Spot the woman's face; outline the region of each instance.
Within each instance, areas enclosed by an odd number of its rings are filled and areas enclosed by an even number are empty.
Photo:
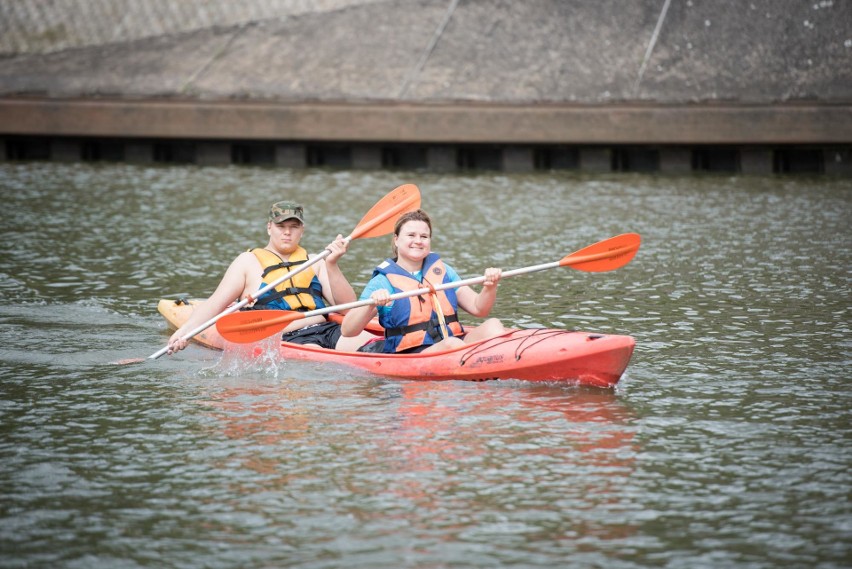
[[[399,232],[394,238],[394,243],[397,249],[398,255],[402,258],[414,261],[421,261],[431,252],[431,233],[428,224],[423,221],[417,221],[413,220],[405,223],[400,227]]]

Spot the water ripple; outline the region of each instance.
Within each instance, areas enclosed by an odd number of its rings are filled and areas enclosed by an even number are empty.
[[[850,555],[850,408],[850,291],[852,190],[847,180],[819,178],[592,176],[569,173],[456,175],[397,172],[0,163],[0,182],[9,213],[0,227],[0,483],[4,507],[0,517],[0,546],[12,566],[127,567],[169,564],[178,567],[290,566],[309,567],[554,567],[570,560],[581,567],[843,566]],[[553,261],[594,242],[628,231],[640,232],[644,242],[633,263],[607,274],[564,268],[503,281],[494,313],[509,324],[631,334],[638,342],[632,363],[615,392],[513,382],[447,383],[390,382],[334,366],[277,361],[273,339],[256,359],[237,349],[226,356],[194,346],[176,356],[125,366],[111,365],[118,359],[147,356],[165,343],[169,332],[154,308],[158,298],[208,295],[235,254],[266,239],[263,222],[268,202],[292,197],[307,202],[306,246],[314,252],[352,227],[385,192],[408,180],[421,186],[424,207],[435,216],[434,247],[464,276],[478,276],[486,266],[519,267]],[[390,248],[385,238],[356,240],[341,264],[358,289]]]

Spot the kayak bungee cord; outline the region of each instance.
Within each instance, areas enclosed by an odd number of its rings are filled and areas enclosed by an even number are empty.
[[[537,344],[546,340],[553,336],[572,333],[571,332],[563,330],[536,329],[533,333],[526,337],[516,349],[515,354],[516,361],[520,360],[524,351],[531,348]],[[530,341],[533,337],[537,341]]]
[[[496,348],[504,344],[515,342],[517,339],[511,336],[519,330],[513,329],[505,333],[495,337],[486,340],[473,346],[460,357],[460,365],[463,365],[474,356],[479,355],[488,350]],[[533,346],[554,336],[572,333],[564,330],[538,329],[527,328],[522,330],[532,330],[534,331],[522,339],[520,344],[515,350],[515,360],[519,361],[525,351]],[[534,337],[536,341],[530,341]]]

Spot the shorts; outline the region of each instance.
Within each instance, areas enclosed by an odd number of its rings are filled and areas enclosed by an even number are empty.
[[[357,349],[358,352],[377,353],[383,353],[383,350],[385,342],[383,338],[378,340],[369,342]]]
[[[282,341],[299,345],[314,344],[327,349],[335,349],[337,342],[341,335],[341,328],[339,324],[327,321],[282,334]]]

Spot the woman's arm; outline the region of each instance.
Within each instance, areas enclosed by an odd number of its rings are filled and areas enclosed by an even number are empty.
[[[362,332],[370,321],[377,315],[377,309],[375,305],[368,305],[349,310],[346,314],[341,324],[341,335],[345,337],[351,337],[356,336]]]
[[[341,326],[341,332],[342,336],[347,337],[355,336],[362,332],[367,325],[378,313],[378,306],[390,306],[393,301],[389,300],[392,290],[391,286],[385,277],[378,275],[370,280],[361,295],[361,299],[372,298],[375,304],[355,308],[350,310],[345,316]]]
[[[485,280],[483,284],[482,289],[478,294],[468,286],[460,287],[456,292],[459,306],[472,315],[479,318],[484,318],[489,314],[496,300],[498,283],[501,277],[502,271],[498,268],[487,268],[485,272]]]

